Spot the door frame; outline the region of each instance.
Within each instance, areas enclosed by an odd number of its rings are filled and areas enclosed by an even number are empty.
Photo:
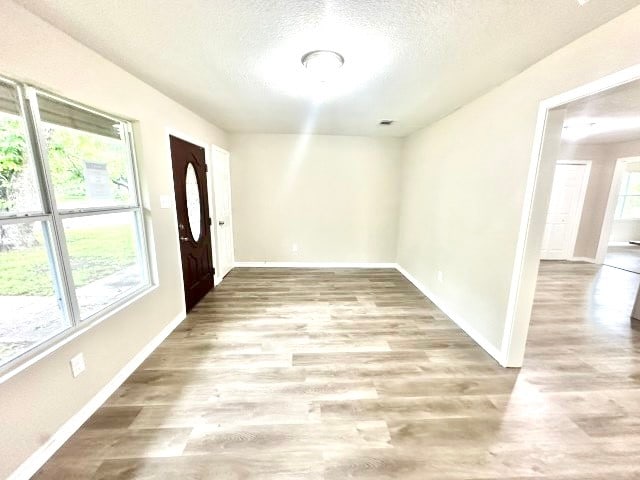
[[[539,104],[528,176],[526,184],[514,261],[503,335],[501,345],[501,365],[508,367],[522,367],[537,278],[540,258],[540,246],[546,222],[546,215],[550,194],[549,183],[553,176],[553,171],[548,164],[551,160],[547,155],[543,155],[544,140],[549,136],[560,135],[556,129],[561,127],[556,120],[553,109],[557,109],[570,102],[596,94],[640,79],[640,63],[544,100]]]
[[[165,137],[168,167],[172,173],[173,169],[170,144],[170,135],[203,148],[205,152],[205,163],[209,172],[211,171],[210,145],[206,142],[192,136],[172,127],[165,127]],[[182,272],[181,255],[178,224],[175,201],[171,202],[173,229],[175,233],[174,240],[174,250],[178,259],[180,273]],[[207,175],[209,212],[211,213],[213,207],[212,200],[212,186],[210,183],[209,175]],[[172,200],[175,196],[175,188],[173,180],[173,175],[171,175],[171,186],[173,190],[170,196]],[[213,264],[217,266],[216,249],[212,247]],[[184,281],[181,273],[179,280],[181,291],[184,292]],[[183,311],[186,311],[186,304],[183,294],[182,298],[183,304]],[[217,285],[214,273],[214,286]],[[213,235],[214,231],[211,230],[212,238],[216,239]]]
[[[229,178],[230,176],[230,152],[227,150],[216,145],[212,144],[211,147],[211,160],[209,164],[209,169],[208,180],[212,187],[210,191],[210,205],[213,210],[212,216],[213,220],[214,235],[215,243],[214,262],[216,266],[216,273],[214,279],[215,286],[217,285],[224,279],[219,275],[222,271],[219,260],[221,257],[219,249],[220,247],[218,223],[219,220],[217,211],[215,207],[215,186],[213,177],[215,174],[216,169],[213,161],[213,154],[220,153],[226,155],[229,161]],[[232,241],[231,247],[232,269],[235,262],[235,256],[234,245]],[[230,212],[229,225],[233,236],[233,223],[232,212]],[[228,192],[231,194],[231,187]],[[232,181],[230,177],[228,181]]]
[[[584,207],[585,200],[591,173],[592,161],[588,160],[558,160],[556,163],[556,169],[558,165],[579,165],[586,166],[582,173],[582,179],[579,193],[578,204],[575,212],[571,219],[570,242],[566,246],[561,260],[571,260],[575,258],[574,254]],[[555,177],[555,168],[554,170],[554,179]]]
[[[595,260],[596,264],[603,264],[606,256],[613,227],[615,220],[615,210],[616,210],[621,186],[621,182],[625,164],[632,162],[640,162],[640,156],[632,156],[630,157],[622,157],[617,159],[609,192],[607,203]]]

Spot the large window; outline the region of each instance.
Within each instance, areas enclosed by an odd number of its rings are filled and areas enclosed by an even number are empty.
[[[625,170],[623,176],[617,205],[615,215],[615,219],[640,219],[640,171],[633,171]]]
[[[130,124],[12,81],[0,78],[0,366],[38,347],[85,325],[148,287],[150,282],[142,215],[136,181]]]

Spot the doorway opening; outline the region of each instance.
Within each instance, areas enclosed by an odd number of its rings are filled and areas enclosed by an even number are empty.
[[[635,356],[634,344],[640,346],[640,339],[636,335],[640,322],[633,319],[633,309],[640,281],[640,165],[632,155],[640,156],[640,79],[618,87],[559,106],[554,113],[564,116],[559,138],[549,136],[545,146],[549,161],[553,160],[553,149],[557,160],[552,171],[552,179],[540,252],[540,261],[524,362],[525,366],[553,363],[567,369],[567,377],[581,370],[581,375],[596,377],[605,371],[612,381],[620,374],[619,382],[624,383],[624,368],[612,365],[622,365]]]
[[[635,261],[631,252],[640,251],[633,227],[640,224],[640,167],[640,123],[640,65],[542,102],[538,121],[537,146],[534,150],[510,301],[510,307],[503,342],[504,366],[522,366],[525,356],[525,343],[533,355],[537,349],[558,348],[558,354],[565,355],[582,347],[608,346],[629,354],[624,348],[640,342],[636,334],[640,324],[631,317],[640,280],[640,269],[630,265]],[[542,333],[551,334],[544,347],[539,346]],[[570,333],[574,336],[563,343],[562,336]],[[612,264],[626,261],[627,269]]]

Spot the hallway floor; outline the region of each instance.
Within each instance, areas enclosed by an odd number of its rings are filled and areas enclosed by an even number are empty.
[[[627,318],[639,276],[613,268],[560,262],[542,262],[525,366],[522,370],[503,369],[395,270],[235,269],[192,313],[36,475],[37,479],[282,479],[293,480],[396,479],[400,480],[453,479],[640,479],[640,326]]]
[[[607,254],[605,257],[604,264],[613,267],[626,270],[640,274],[640,246],[634,245],[626,245],[624,246],[609,246],[607,250]]]

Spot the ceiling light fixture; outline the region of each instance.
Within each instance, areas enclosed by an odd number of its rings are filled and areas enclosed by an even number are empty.
[[[305,68],[318,80],[322,82],[326,82],[335,76],[335,75],[344,64],[344,57],[335,51],[323,50],[317,50],[309,52],[302,56],[301,61]]]
[[[640,117],[595,117],[591,118],[587,117],[577,117],[566,120],[563,127],[562,138],[568,141],[578,141],[589,137],[603,134],[618,133],[633,130],[640,130]]]

